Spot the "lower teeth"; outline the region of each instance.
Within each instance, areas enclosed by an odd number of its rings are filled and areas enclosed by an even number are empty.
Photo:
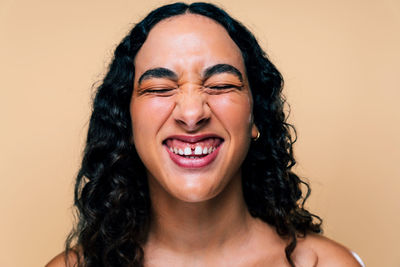
[[[200,158],[205,156],[183,156],[186,158],[195,159]]]

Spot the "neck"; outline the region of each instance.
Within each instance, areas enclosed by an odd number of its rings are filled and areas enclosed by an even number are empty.
[[[183,252],[213,250],[235,244],[236,241],[241,242],[249,236],[250,224],[254,221],[248,212],[243,196],[240,175],[239,176],[233,179],[218,196],[206,201],[198,203],[192,203],[184,202],[171,196],[167,193],[161,194],[157,189],[157,193],[151,194],[152,208],[152,220],[150,230],[148,243],[152,243],[177,252]]]

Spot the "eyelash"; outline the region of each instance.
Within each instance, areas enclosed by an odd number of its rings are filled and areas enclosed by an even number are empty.
[[[224,90],[233,88],[237,89],[241,89],[241,87],[229,84],[225,84],[225,85],[208,86],[205,88],[208,88],[218,90]]]
[[[168,92],[174,90],[173,88],[168,88],[170,89],[149,89],[145,90],[145,92],[152,93],[163,93]]]
[[[150,94],[157,95],[157,94],[161,96],[169,96],[169,94],[167,94],[177,88],[161,88],[159,89],[148,89],[144,90],[139,94]]]

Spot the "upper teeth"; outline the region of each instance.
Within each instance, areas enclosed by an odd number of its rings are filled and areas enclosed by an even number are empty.
[[[196,146],[194,152],[195,155],[201,155],[203,150],[202,149],[200,146]]]
[[[192,153],[191,148],[187,147],[184,149],[184,155],[191,155]]]
[[[210,148],[205,147],[203,148],[199,145],[195,147],[194,151],[192,151],[192,148],[188,147],[183,148],[185,149],[173,147],[175,148],[170,147],[169,150],[174,153],[176,154],[188,156],[192,155],[196,155],[209,154],[215,150],[215,147],[208,147]]]

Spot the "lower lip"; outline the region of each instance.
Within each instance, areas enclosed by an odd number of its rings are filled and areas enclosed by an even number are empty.
[[[206,166],[212,163],[216,158],[222,145],[221,143],[214,151],[206,156],[201,157],[197,158],[187,158],[176,154],[170,151],[168,147],[164,145],[172,161],[179,166],[185,168],[201,168]]]

